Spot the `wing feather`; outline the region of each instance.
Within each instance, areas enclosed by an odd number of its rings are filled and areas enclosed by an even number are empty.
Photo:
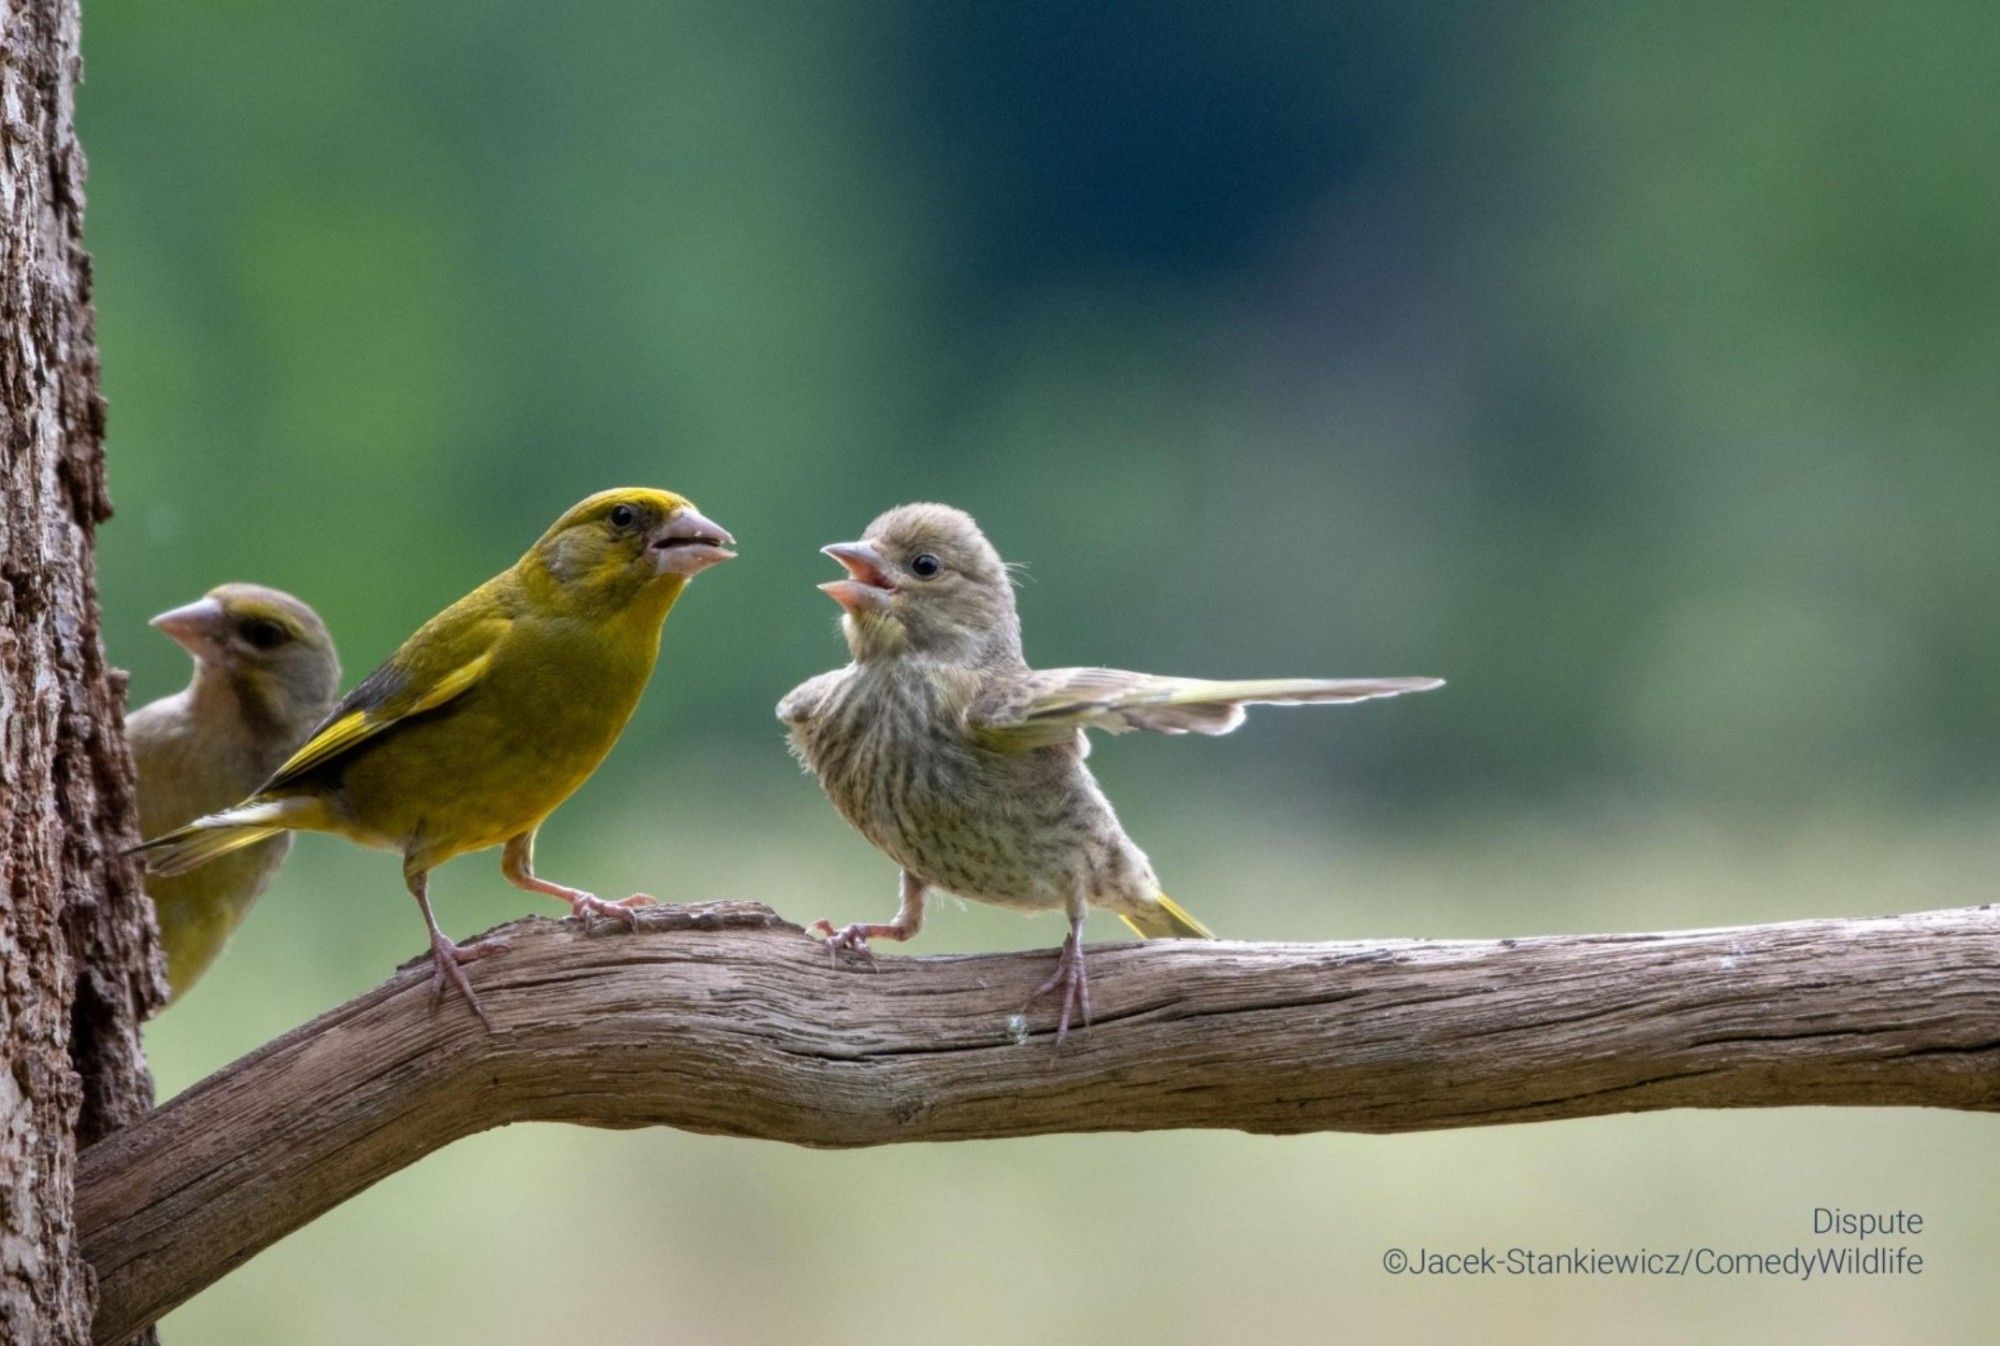
[[[812,719],[817,712],[827,693],[847,675],[845,668],[820,674],[792,689],[777,705],[776,712],[779,719],[789,725],[801,725]]]
[[[1104,668],[1075,668],[1032,672],[992,683],[968,709],[968,728],[979,742],[998,751],[1021,752],[1065,742],[1081,728],[1116,733],[1145,730],[1169,734],[1196,733],[1215,735],[1230,732],[1243,722],[1245,705],[1351,702],[1429,690],[1442,685],[1436,678],[1300,679],[1221,681],[1166,677]]]
[[[442,623],[436,619],[345,697],[301,746],[260,789],[259,794],[290,784],[302,776],[350,752],[401,721],[437,709],[464,695],[483,679],[512,621],[497,615],[474,623],[446,637],[436,629]],[[443,661],[448,669],[441,677],[425,680],[414,679],[405,669],[430,666]]]

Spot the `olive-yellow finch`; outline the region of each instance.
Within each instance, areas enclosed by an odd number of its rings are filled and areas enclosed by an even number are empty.
[[[138,799],[142,836],[157,836],[241,799],[271,775],[327,713],[339,691],[339,666],[333,642],[313,609],[286,593],[252,584],[224,584],[196,601],[154,617],[152,624],[186,649],[195,661],[189,686],[128,715],[127,732],[138,773]],[[291,844],[281,833],[244,848],[193,874],[151,877],[145,886],[156,908],[172,1000],[183,996],[208,967],[279,868]]]
[[[174,874],[286,830],[324,831],[402,853],[405,882],[428,923],[436,995],[451,981],[490,1026],[461,964],[503,950],[500,940],[455,945],[435,922],[427,894],[428,871],[457,855],[503,844],[502,872],[516,887],[564,900],[581,919],[594,912],[634,923],[628,907],[652,900],[638,895],[616,903],[537,877],[531,865],[535,830],[603,761],[634,709],[656,660],[663,621],[691,576],[732,556],[733,538],[681,497],[658,489],[622,488],[595,494],[566,512],[515,565],[434,617],[341,702],[307,742],[250,798],[143,846],[151,872]]]
[[[930,888],[1025,911],[1063,910],[1071,923],[1055,974],[1035,993],[1060,995],[1059,1041],[1078,1012],[1087,1022],[1090,1008],[1080,933],[1089,907],[1108,908],[1142,937],[1210,937],[1210,932],[1165,895],[1145,854],[1129,839],[1086,765],[1086,730],[1226,733],[1243,721],[1245,704],[1355,701],[1439,687],[1432,678],[1212,682],[1095,668],[1036,671],[1025,662],[1009,571],[969,515],[941,504],[911,504],[878,516],[861,541],[825,547],[849,577],[820,586],[845,609],[842,625],[854,662],[795,688],[777,708],[797,752],[847,821],[902,867],[899,910],[887,924],[817,925],[832,950],[865,950],[869,939],[909,940],[919,929]]]

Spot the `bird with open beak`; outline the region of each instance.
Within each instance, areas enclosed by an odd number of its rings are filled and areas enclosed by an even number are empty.
[[[666,616],[694,575],[734,556],[732,536],[676,494],[642,487],[600,492],[569,509],[513,566],[434,617],[340,702],[307,741],[250,797],[141,846],[149,873],[175,875],[289,830],[324,831],[401,853],[404,878],[427,923],[434,966],[433,995],[453,984],[483,1022],[493,1026],[461,965],[505,949],[498,939],[457,945],[437,925],[428,897],[428,872],[459,854],[503,845],[502,873],[515,887],[563,900],[580,919],[601,914],[634,925],[631,908],[653,900],[640,894],[612,903],[536,875],[532,847],[540,824],[596,770],[623,730],[653,669]]]
[[[901,867],[899,908],[888,923],[816,924],[836,958],[843,949],[865,954],[872,939],[907,940],[918,933],[932,888],[1026,912],[1063,911],[1070,923],[1055,972],[1034,994],[1059,998],[1058,1040],[1091,1011],[1081,934],[1088,909],[1104,907],[1146,938],[1210,938],[1210,931],[1164,894],[1148,858],[1126,834],[1086,763],[1086,730],[1224,734],[1243,722],[1245,705],[1360,701],[1442,686],[1436,678],[1208,681],[1099,668],[1033,669],[1024,658],[1014,592],[1007,566],[968,514],[941,504],[910,504],[881,514],[858,541],[825,547],[847,574],[821,586],[839,605],[852,663],[797,686],[777,707],[793,748],[846,820]]]
[[[334,704],[341,674],[333,641],[314,609],[289,594],[252,584],[223,584],[197,600],[155,616],[151,624],[190,653],[195,667],[188,687],[128,714],[125,727],[137,770],[141,836],[154,837],[243,798],[278,768]],[[156,909],[172,1002],[184,995],[209,967],[277,872],[290,848],[290,837],[277,834],[194,874],[151,877],[145,887]]]

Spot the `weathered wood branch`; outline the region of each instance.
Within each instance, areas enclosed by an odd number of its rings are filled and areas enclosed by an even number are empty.
[[[1270,1133],[1419,1130],[1687,1107],[1894,1105],[2000,1111],[2000,912],[1981,908],[1875,920],[1827,920],[1698,932],[1466,942],[1131,944],[1091,952],[1095,1025],[1056,1048],[1046,1011],[1018,1018],[1023,999],[1048,971],[1049,954],[881,958],[876,970],[832,969],[822,948],[757,904],[649,911],[636,934],[591,933],[537,918],[506,927],[513,949],[472,969],[500,1031],[488,1035],[455,998],[433,1008],[421,964],[235,1063],[82,1155],[77,1210],[85,1253],[100,1279],[96,1340],[117,1343],[269,1244],[376,1181],[454,1139],[505,1123],[542,1119],[609,1127],[655,1125],[828,1147],[1066,1132],[1203,1127]]]

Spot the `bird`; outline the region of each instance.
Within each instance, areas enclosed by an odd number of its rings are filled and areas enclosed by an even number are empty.
[[[1028,1001],[1059,997],[1058,1044],[1091,1009],[1081,930],[1091,907],[1107,909],[1143,938],[1214,938],[1210,930],[1165,894],[1146,854],[1130,839],[1089,768],[1087,731],[1224,734],[1243,722],[1246,705],[1357,701],[1430,690],[1443,682],[1429,677],[1212,681],[1093,667],[1036,670],[1025,661],[1011,572],[970,514],[945,504],[915,502],[888,510],[870,523],[861,540],[822,548],[847,574],[820,586],[843,610],[841,625],[852,661],[793,688],[777,706],[793,751],[848,823],[901,867],[898,911],[887,923],[814,924],[836,964],[843,950],[868,959],[870,940],[908,940],[919,933],[931,889],[1024,912],[1061,911],[1070,923],[1054,972]]]
[[[248,798],[139,846],[149,873],[174,875],[286,831],[319,831],[401,853],[405,886],[417,902],[429,933],[434,1004],[450,983],[489,1030],[494,1028],[462,965],[506,950],[502,939],[456,944],[440,930],[427,893],[429,872],[456,856],[501,845],[503,875],[514,887],[566,901],[579,921],[598,914],[634,926],[633,908],[653,901],[643,893],[615,902],[537,876],[532,849],[540,825],[603,762],[630,717],[656,662],[664,620],[693,575],[735,556],[733,537],[681,495],[629,486],[596,493],[567,510],[514,565],[439,613],[339,702],[301,747]]]
[[[340,668],[334,642],[316,611],[292,595],[256,584],[228,583],[209,590],[202,598],[155,616],[150,624],[183,647],[194,659],[193,678],[183,690],[134,710],[125,723],[137,774],[141,837],[157,836],[243,798],[274,772],[332,707],[339,692]],[[290,836],[279,834],[247,846],[197,873],[154,877],[145,885],[157,915],[169,986],[169,1005],[184,996],[206,971],[277,872],[290,849]]]

